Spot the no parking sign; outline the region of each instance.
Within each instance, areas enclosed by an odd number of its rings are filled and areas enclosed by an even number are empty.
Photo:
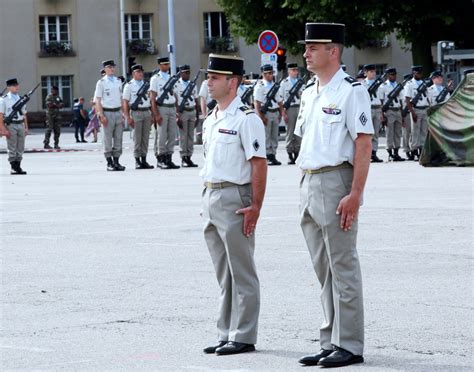
[[[279,41],[277,36],[276,33],[270,30],[265,30],[259,35],[258,42],[258,46],[260,51],[265,54],[270,54],[275,53],[278,48],[279,45]]]

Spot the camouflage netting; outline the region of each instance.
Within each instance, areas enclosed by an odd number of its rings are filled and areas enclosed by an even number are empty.
[[[424,166],[470,166],[474,165],[474,70],[470,70],[446,103],[430,109],[431,113],[429,118],[428,133],[420,160],[420,164]]]

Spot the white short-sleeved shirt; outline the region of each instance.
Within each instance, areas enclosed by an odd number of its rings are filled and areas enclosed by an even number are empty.
[[[405,92],[405,97],[413,98],[416,96],[418,87],[423,83],[423,79],[417,80],[413,79],[411,80],[406,84],[404,94]],[[416,107],[425,106],[429,106],[429,103],[428,96],[425,92],[417,103]]]
[[[446,97],[440,102],[436,102],[436,100],[440,93],[443,91],[444,87],[441,85],[438,85],[434,84],[428,88],[427,91],[428,99],[430,103],[431,106],[433,106],[444,103],[445,102],[450,98],[450,93],[447,93]]]
[[[379,86],[375,93],[375,97],[371,95],[369,95],[371,103],[371,106],[379,106],[382,104],[381,101],[383,99],[383,95],[381,91],[381,86]],[[376,81],[374,80],[368,80],[367,78],[362,81],[362,85],[363,85],[367,88],[365,89],[369,89],[371,85]]]
[[[397,81],[391,82],[387,79],[381,86],[379,89],[380,90],[384,105],[388,101],[388,96],[397,85]],[[403,89],[396,98],[392,100],[391,105],[390,103],[390,108],[398,108],[402,107],[404,98],[403,91]]]
[[[113,75],[110,79],[107,75],[97,81],[94,98],[101,98],[101,103],[103,108],[112,109],[119,108],[121,107],[122,91],[122,81]]]
[[[178,99],[178,105],[180,105],[183,99],[182,95],[186,89],[190,81],[185,81],[180,78],[176,84],[175,89]],[[194,87],[191,97],[187,101],[185,105],[186,108],[195,108],[196,104],[197,94],[197,89],[198,88]]]
[[[288,77],[281,82],[280,89],[279,93],[284,103],[288,100],[290,91],[296,83],[298,79],[292,79]],[[301,93],[304,88],[304,86],[302,86],[298,93],[294,98],[291,104],[291,106],[295,106],[300,104],[300,101]]]
[[[167,82],[171,77],[168,73],[165,73],[161,71],[154,75],[153,76],[150,81],[150,90],[156,92],[157,94],[157,98],[159,98],[163,92],[164,87]],[[168,97],[164,100],[163,104],[169,105],[170,104],[174,104],[176,103],[176,99],[174,95],[174,93],[176,88],[176,84],[172,89],[171,94],[168,94]]]
[[[298,166],[304,170],[314,170],[329,166],[335,166],[347,161],[353,163],[355,147],[354,142],[359,133],[373,134],[374,130],[371,115],[370,99],[366,88],[359,83],[346,80],[348,75],[340,68],[328,84],[318,93],[318,80],[314,77],[314,84],[308,83],[307,87],[302,94],[300,109],[296,124],[295,134],[302,137],[301,149],[297,161]]]
[[[203,143],[205,162],[200,174],[204,182],[230,182],[241,185],[251,183],[251,165],[250,161],[253,157],[266,158],[265,133],[264,125],[260,118],[250,109],[242,103],[240,97],[236,96],[229,106],[223,111],[219,111],[217,106],[209,114],[203,124]]]
[[[206,99],[206,104],[210,103],[213,99],[210,96],[208,90],[208,81],[206,80],[204,80],[201,85],[199,92],[199,97],[204,97],[202,98]]]
[[[269,82],[265,80],[260,80],[256,85],[254,89],[254,100],[260,101],[262,105],[266,103],[267,95],[270,90],[274,84],[273,82]],[[282,98],[280,92],[281,91],[278,91],[275,96],[275,101],[272,101],[270,106],[269,109],[275,109],[279,107],[278,103],[282,102]]]
[[[130,104],[134,103],[137,97],[137,94],[141,87],[143,86],[144,82],[143,80],[138,80],[132,79],[129,83],[125,84],[123,91],[123,99],[127,100]],[[146,99],[142,99],[142,100],[138,107],[141,108],[149,108],[151,107],[151,103],[147,91]]]
[[[20,100],[20,96],[9,92],[4,96],[0,98],[0,114],[1,112],[4,116],[4,120],[8,116],[9,116],[12,111],[12,108],[15,103],[19,100]],[[13,120],[19,120],[17,121],[23,120],[27,112],[26,108],[26,104],[24,107],[23,105],[21,112],[19,112]]]

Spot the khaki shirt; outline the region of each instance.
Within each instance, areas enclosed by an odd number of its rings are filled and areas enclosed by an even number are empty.
[[[165,74],[160,71],[151,78],[150,83],[150,90],[156,92],[157,94],[157,99],[160,97],[163,92],[163,89],[168,80],[172,77],[168,74]],[[174,104],[176,103],[176,99],[174,95],[174,93],[176,89],[176,84],[168,96],[167,99],[164,100],[163,104]]]
[[[417,80],[413,79],[408,82],[405,87],[404,93],[406,98],[407,97],[411,99],[415,97],[417,93],[417,88],[423,83],[423,79]],[[429,106],[429,102],[427,93],[425,92],[417,103],[416,107],[427,106]]]
[[[97,82],[94,97],[94,99],[101,98],[101,103],[103,108],[109,109],[113,109],[121,107],[122,89],[122,84],[121,80],[114,76],[111,78],[104,76]]]
[[[134,103],[137,97],[137,94],[140,89],[144,83],[144,81],[143,80],[139,81],[132,79],[131,81],[126,84],[125,85],[123,91],[123,99],[124,99],[128,101],[130,105]],[[146,98],[142,100],[138,107],[141,108],[149,108],[151,107],[151,103],[148,94],[149,94],[147,91]]]
[[[388,96],[397,85],[397,83],[395,80],[393,83],[388,80],[382,84],[379,89],[381,92],[382,99],[384,104],[387,102],[388,98],[387,99]],[[402,88],[402,90],[397,97],[393,100],[392,101],[390,105],[390,108],[399,108],[403,106],[404,97],[403,90]]]
[[[230,182],[241,185],[250,183],[252,167],[250,161],[253,157],[266,158],[265,133],[263,122],[254,112],[242,103],[240,97],[236,96],[229,106],[223,111],[219,111],[217,105],[208,115],[203,124],[203,144],[205,160],[200,175],[205,182]]]
[[[183,78],[180,78],[176,84],[175,86],[175,90],[178,98],[178,105],[180,105],[183,100],[183,96],[182,95],[190,82],[190,80],[186,81],[186,82],[181,79]],[[187,108],[195,108],[196,104],[197,94],[197,90],[196,86],[195,86],[192,92],[191,98],[187,100],[185,106]]]
[[[4,96],[0,98],[0,112],[4,115],[3,119],[5,120],[7,116],[9,116],[12,111],[12,108],[15,103],[19,100],[20,100],[20,96],[19,95],[15,95],[9,92]],[[13,120],[23,120],[26,114],[27,114],[26,105],[22,107],[22,110],[16,116]]]
[[[379,86],[375,93],[375,97],[369,94],[371,102],[371,106],[379,106],[382,104],[381,101],[383,97],[381,89],[381,86]],[[370,87],[375,81],[369,81],[367,78],[362,81],[362,85],[364,85],[368,90]]]
[[[262,105],[264,105],[267,99],[267,95],[270,90],[274,84],[273,82],[269,82],[264,80],[260,80],[256,85],[254,89],[254,100],[260,101]],[[269,105],[269,109],[275,109],[279,107],[278,103],[282,102],[283,99],[280,93],[280,91],[279,90],[275,96],[275,101],[272,101],[270,107]]]
[[[288,100],[290,92],[290,91],[296,83],[298,79],[298,78],[294,79],[294,82],[290,77],[286,77],[281,83],[280,88],[280,94],[284,103]],[[296,106],[300,104],[300,100],[301,94],[304,88],[304,84],[299,91],[294,97],[293,101],[291,102],[291,106]]]
[[[328,84],[318,91],[318,78],[313,78],[302,93],[300,109],[296,124],[295,135],[302,137],[301,149],[297,161],[298,166],[304,170],[314,170],[329,166],[336,166],[344,162],[353,163],[355,147],[354,143],[359,133],[373,134],[374,130],[371,115],[370,99],[366,88],[359,83],[347,81],[348,75],[340,68]]]
[[[444,87],[441,85],[436,85],[434,84],[428,88],[427,91],[428,99],[430,103],[431,106],[433,106],[444,103],[445,102],[450,98],[450,93],[447,94],[443,101],[439,102],[435,102],[440,93],[443,91]]]

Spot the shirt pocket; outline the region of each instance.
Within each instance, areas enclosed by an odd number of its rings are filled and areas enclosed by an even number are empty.
[[[219,167],[231,168],[231,169],[237,166],[238,150],[240,146],[240,139],[238,135],[227,134],[219,133],[216,139],[214,154],[214,157],[213,157],[215,165]]]
[[[322,142],[323,146],[333,146],[337,143],[338,135],[340,134],[342,122],[342,115],[332,115],[328,114],[321,120],[322,126]]]

